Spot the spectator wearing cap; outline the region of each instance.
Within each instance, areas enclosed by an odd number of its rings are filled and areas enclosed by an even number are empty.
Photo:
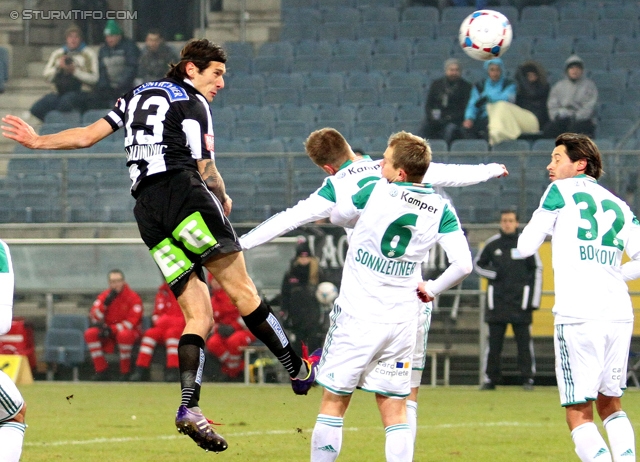
[[[469,100],[472,87],[471,83],[462,78],[462,68],[458,59],[450,58],[445,61],[444,68],[444,76],[434,81],[429,88],[426,105],[426,117],[423,132],[425,137],[429,139],[444,139],[449,143],[459,137],[461,125],[464,119],[465,109]]]
[[[306,240],[299,243],[296,248],[296,254],[284,276],[281,289],[281,308],[286,319],[285,326],[289,328],[292,334],[291,338],[297,348],[303,342],[308,346],[310,351],[322,346],[322,341],[324,334],[321,323],[321,307],[315,295],[316,288],[322,279],[322,274],[318,258],[312,255],[310,244]]]
[[[87,94],[98,80],[98,58],[95,52],[84,44],[81,28],[72,25],[65,32],[65,45],[53,51],[45,67],[43,74],[46,80],[54,85],[56,91],[45,95],[33,104],[30,110],[31,114],[43,121],[48,112],[55,110],[66,112],[77,110],[84,111]]]
[[[134,85],[134,81],[137,71],[140,52],[136,44],[130,39],[124,36],[121,28],[115,20],[108,20],[104,29],[105,43],[100,47],[98,56],[99,70],[99,78],[90,99],[90,108],[110,108],[120,96],[129,91]]]
[[[566,77],[554,85],[551,89],[547,103],[550,120],[543,130],[545,138],[555,138],[560,134],[566,132],[578,133],[593,137],[595,133],[595,109],[598,97],[598,93],[595,83],[584,76],[584,61],[577,55],[571,55],[565,62],[565,69]]]

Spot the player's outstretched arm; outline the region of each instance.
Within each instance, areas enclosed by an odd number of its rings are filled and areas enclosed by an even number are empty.
[[[458,284],[464,280],[473,271],[473,265],[471,253],[468,242],[462,230],[452,232],[443,234],[439,237],[438,242],[444,250],[450,263],[446,270],[436,279],[419,283],[419,290],[428,295],[431,300],[437,295]]]
[[[72,149],[77,149],[89,147],[113,133],[113,129],[106,120],[101,119],[86,127],[79,127],[66,130],[54,134],[46,135],[38,135],[32,127],[19,117],[11,115],[8,115],[2,118],[2,122],[7,125],[2,125],[3,136],[16,141],[26,147],[33,149],[55,150]]]
[[[422,182],[431,184],[435,186],[452,187],[459,187],[472,185],[487,181],[493,178],[508,177],[508,171],[504,165],[495,163],[474,165],[456,164],[445,164],[432,162],[429,167]]]
[[[248,250],[271,240],[297,228],[305,224],[329,217],[335,203],[323,197],[316,193],[314,193],[306,199],[300,201],[294,206],[271,217],[261,224],[242,236],[239,240],[243,250]]]
[[[533,214],[531,219],[525,227],[518,240],[517,249],[523,259],[534,254],[542,244],[548,235],[552,234],[557,214],[553,212],[539,207]]]

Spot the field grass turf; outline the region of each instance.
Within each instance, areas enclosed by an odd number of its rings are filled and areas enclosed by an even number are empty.
[[[297,396],[285,385],[256,386],[205,384],[201,396],[201,407],[209,419],[224,424],[217,428],[229,443],[229,449],[218,455],[201,450],[188,437],[178,434],[173,423],[179,400],[179,386],[175,384],[37,382],[20,388],[28,404],[26,433],[22,462],[48,461],[121,462],[206,460],[280,462],[309,461],[311,434],[319,407],[321,388],[313,388],[308,396]],[[505,461],[577,461],[555,387],[538,387],[531,393],[516,387],[501,387],[495,391],[478,391],[475,387],[422,388],[419,397],[419,427],[414,461],[500,462]],[[384,433],[372,394],[356,391],[345,419],[343,446],[339,461],[367,462],[384,461]],[[637,429],[640,422],[640,393],[634,389],[624,395],[623,406]]]

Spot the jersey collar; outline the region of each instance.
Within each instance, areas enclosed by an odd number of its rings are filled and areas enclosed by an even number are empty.
[[[353,160],[348,160],[339,167],[338,171],[342,170],[342,169],[346,168],[352,164],[361,160],[366,160],[370,161],[372,160],[370,156],[366,155],[362,155],[360,159],[354,162]]]
[[[594,178],[585,174],[579,174],[574,177],[574,178],[578,178],[585,179],[589,181],[593,182],[597,184],[599,182]]]
[[[413,191],[424,193],[433,193],[435,192],[433,188],[430,184],[426,183],[421,183],[399,182],[395,182],[396,185],[405,187]]]

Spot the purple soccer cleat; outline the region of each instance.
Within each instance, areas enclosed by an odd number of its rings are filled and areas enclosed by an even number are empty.
[[[193,439],[197,445],[206,451],[221,452],[227,449],[228,445],[225,439],[214,431],[212,422],[205,417],[201,412],[196,412],[187,408],[185,405],[181,405],[177,411],[175,423],[179,433],[187,435]]]
[[[309,372],[306,378],[302,379],[291,379],[292,388],[295,394],[300,395],[307,395],[308,391],[314,384],[318,368],[318,364],[321,358],[322,353],[322,349],[318,347],[309,357],[305,353],[303,356],[303,360],[307,365]]]

